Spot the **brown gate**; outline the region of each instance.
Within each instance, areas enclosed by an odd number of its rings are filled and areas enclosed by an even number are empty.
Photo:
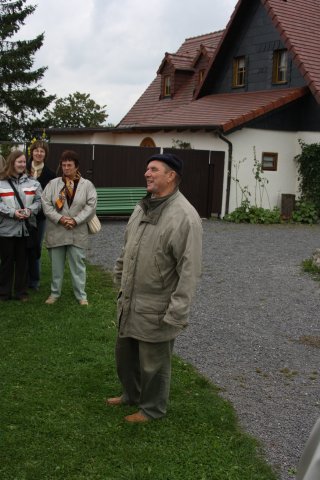
[[[144,171],[145,173],[147,159],[152,155],[160,152],[160,149],[156,148],[104,145],[95,145],[94,150],[93,175],[93,182],[96,187],[138,187],[145,186]]]
[[[220,216],[221,212],[222,202],[223,176],[224,168],[224,152],[201,150],[179,150],[166,148],[163,152],[175,153],[184,160],[183,177],[180,188],[181,191],[188,199],[196,209],[201,217],[208,218],[213,214]]]
[[[96,187],[137,187],[145,186],[144,174],[147,160],[153,154],[161,152],[159,148],[105,145],[76,144],[68,143],[62,144],[52,143],[50,147],[50,153],[47,166],[56,171],[61,153],[65,150],[70,149],[76,151],[80,158],[80,169],[83,176],[91,180]],[[223,174],[224,170],[224,152],[201,150],[189,150],[164,148],[163,152],[175,153],[183,159],[184,163],[183,177],[180,189],[196,209],[201,217],[208,218],[213,214],[220,215],[222,203]]]

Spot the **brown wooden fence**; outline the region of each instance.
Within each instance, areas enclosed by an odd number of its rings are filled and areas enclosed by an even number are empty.
[[[124,146],[77,144],[65,144],[51,143],[50,148],[50,155],[47,163],[50,168],[56,171],[61,153],[65,150],[70,149],[76,151],[80,158],[80,169],[83,176],[90,179],[96,187],[116,187],[145,186],[144,174],[147,160],[153,154],[160,153],[160,148],[155,148]],[[182,150],[164,149],[164,152],[170,152],[178,154],[184,161],[183,179],[180,188],[182,192],[194,206],[201,217],[209,217],[213,214],[221,215],[223,178],[225,152],[202,150]]]

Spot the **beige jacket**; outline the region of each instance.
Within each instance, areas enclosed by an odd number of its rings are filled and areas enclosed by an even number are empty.
[[[45,241],[47,248],[51,248],[66,245],[73,245],[82,248],[86,248],[88,241],[88,231],[87,222],[94,215],[96,210],[97,196],[94,185],[87,179],[80,178],[74,198],[70,209],[66,201],[62,209],[59,213],[55,206],[55,202],[64,184],[60,176],[49,182],[43,192],[42,197],[42,205],[43,211],[47,219],[46,226]],[[58,223],[62,216],[72,217],[76,221],[77,225],[73,230],[66,230],[62,225]]]
[[[319,480],[320,476],[320,418],[319,418],[313,428],[311,432],[302,454],[298,468],[296,480]]]
[[[190,306],[197,282],[201,273],[202,241],[202,228],[201,221],[196,211],[181,193],[177,191],[158,207],[146,215],[140,205],[136,207],[128,223],[125,238],[125,244],[121,255],[116,263],[114,271],[115,282],[119,285],[120,289],[118,300],[118,313],[119,333],[120,337],[130,337],[145,341],[154,342],[166,341],[174,338],[187,326]]]

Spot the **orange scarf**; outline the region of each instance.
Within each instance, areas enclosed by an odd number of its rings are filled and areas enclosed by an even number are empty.
[[[59,213],[62,209],[66,200],[67,200],[69,206],[71,204],[75,193],[75,182],[77,183],[81,177],[81,176],[80,172],[77,172],[73,180],[67,177],[62,177],[62,179],[65,184],[59,193],[59,195],[55,202],[56,208]]]

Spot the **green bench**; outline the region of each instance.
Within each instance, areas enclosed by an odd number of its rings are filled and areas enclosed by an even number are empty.
[[[97,195],[97,207],[96,212],[98,216],[109,215],[127,215],[131,214],[139,200],[146,195],[147,192],[145,187],[96,187]]]

